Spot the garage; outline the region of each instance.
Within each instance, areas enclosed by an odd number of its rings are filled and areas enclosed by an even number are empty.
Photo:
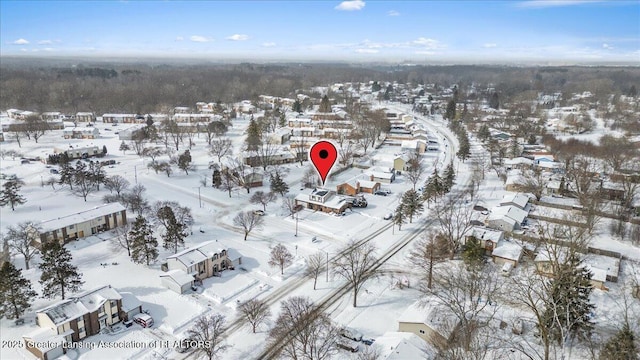
[[[189,275],[180,269],[168,271],[164,274],[160,275],[161,280],[161,284],[171,290],[179,294],[184,293],[191,289],[194,280],[193,276]]]

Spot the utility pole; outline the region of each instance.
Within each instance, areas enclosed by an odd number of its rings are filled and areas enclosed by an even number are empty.
[[[298,211],[296,211],[296,219],[295,232],[294,236],[298,237]]]
[[[137,165],[134,165],[134,170],[135,182],[136,186],[138,184],[137,177]]]
[[[200,185],[198,188],[198,191],[199,205],[201,209],[202,207],[201,194],[200,189]]]
[[[325,250],[326,254],[326,281],[328,284],[329,278],[329,262],[328,251]]]

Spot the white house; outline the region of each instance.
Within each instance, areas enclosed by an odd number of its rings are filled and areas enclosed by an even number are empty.
[[[520,209],[524,210],[528,212],[529,208],[528,205],[529,201],[529,197],[523,194],[519,193],[508,193],[503,196],[503,198],[500,202],[500,206],[514,206]]]
[[[526,218],[528,214],[527,212],[514,206],[501,206],[492,208],[490,213],[486,220],[487,226],[494,229],[505,231],[511,231],[519,229]]]

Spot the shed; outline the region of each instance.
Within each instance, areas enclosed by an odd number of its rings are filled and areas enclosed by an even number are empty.
[[[505,264],[510,264],[515,268],[522,257],[523,251],[522,246],[508,241],[503,240],[498,243],[496,247],[492,253],[493,262],[498,265]]]

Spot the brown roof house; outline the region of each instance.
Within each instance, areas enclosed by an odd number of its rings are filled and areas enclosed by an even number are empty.
[[[295,197],[296,206],[300,205],[312,210],[318,210],[329,213],[335,213],[340,214],[344,212],[347,208],[351,208],[352,203],[342,196],[337,196],[335,192],[324,188],[313,188],[310,192],[306,190],[302,192]]]
[[[61,343],[77,342],[111,327],[113,325],[127,319],[128,312],[123,311],[123,297],[118,291],[110,286],[106,285],[95,289],[78,294],[47,307],[36,311],[36,322],[40,329],[23,336],[26,349],[36,356],[41,359],[52,359],[64,353]],[[133,295],[127,295],[129,304],[138,303]],[[137,305],[139,311],[142,305]]]
[[[167,257],[166,268],[168,271],[160,276],[162,284],[168,288],[180,294],[189,290],[191,286],[195,283],[201,282],[203,279],[218,275],[218,273],[227,269],[232,269],[236,266],[242,263],[241,256],[234,250],[227,247],[216,240],[212,240],[184,250],[176,254]]]

